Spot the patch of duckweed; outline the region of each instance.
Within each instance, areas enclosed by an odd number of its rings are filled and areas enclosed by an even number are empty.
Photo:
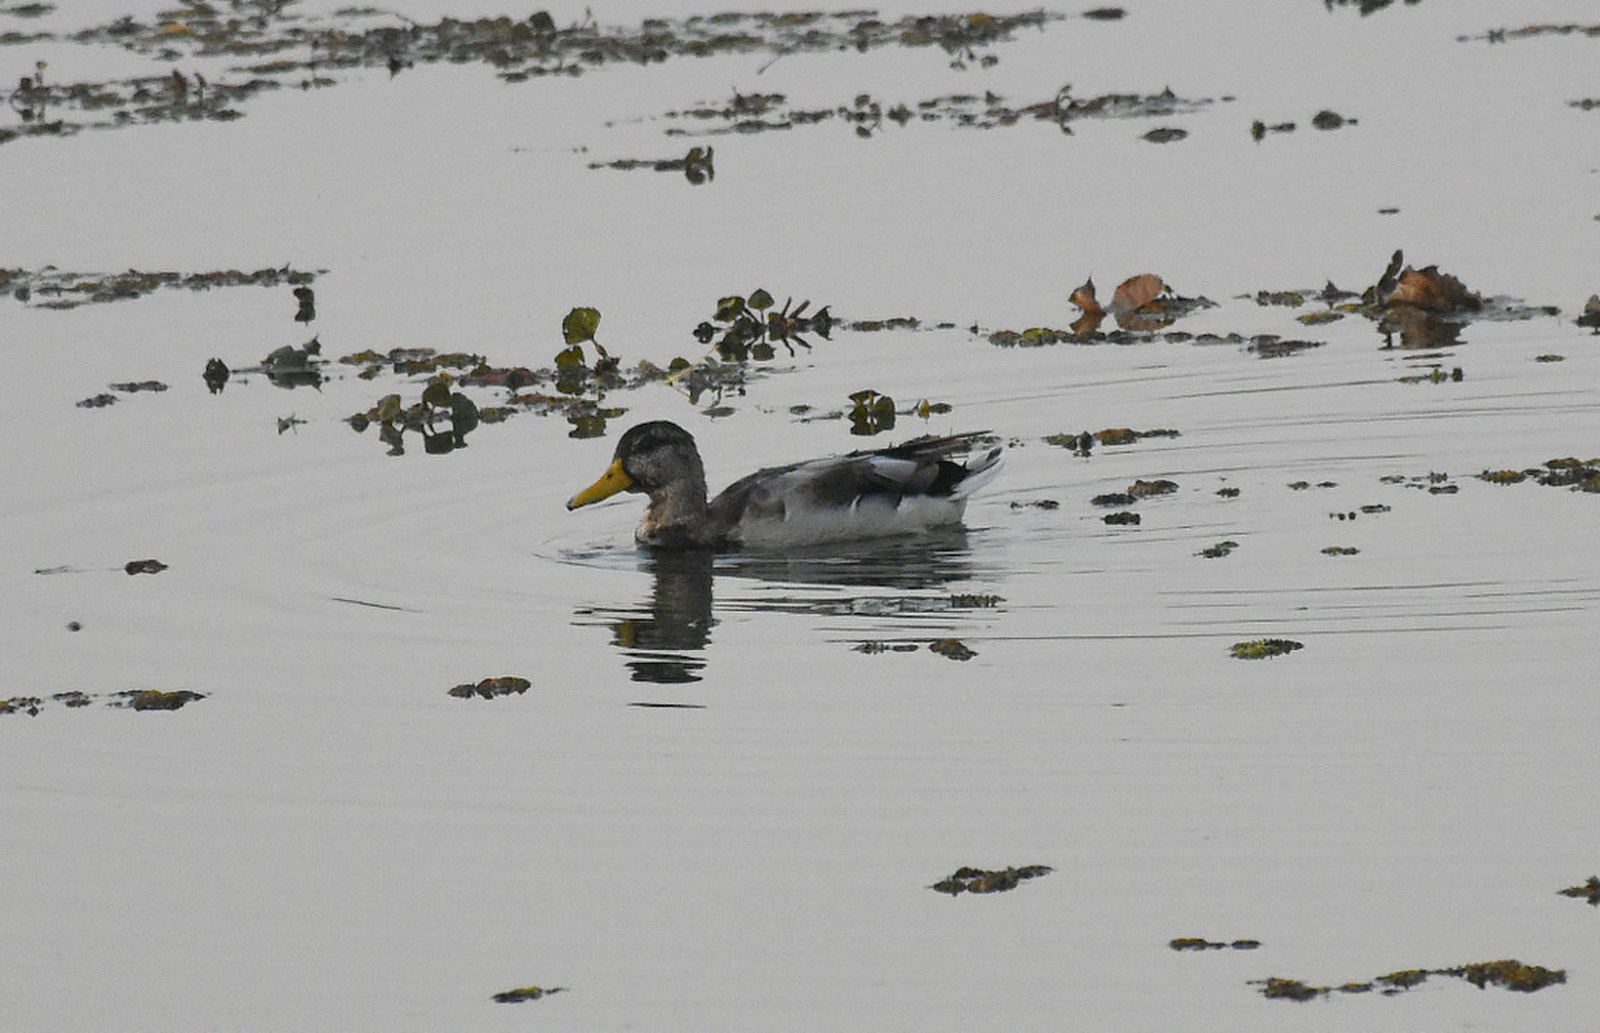
[[[930,886],[933,890],[953,896],[957,896],[963,893],[986,894],[1012,890],[1023,882],[1052,872],[1054,868],[1044,865],[1030,865],[997,870],[987,870],[970,867],[960,867],[950,876]]]
[[[1108,428],[1092,434],[1085,432],[1078,434],[1065,433],[1050,435],[1043,439],[1046,443],[1085,453],[1089,452],[1095,442],[1107,446],[1131,445],[1147,438],[1177,438],[1181,433],[1175,429],[1160,428],[1140,431],[1129,428]]]
[[[177,710],[192,702],[206,698],[205,694],[187,690],[166,691],[145,689],[114,693],[115,699],[108,705],[124,707],[140,711],[151,710]]]
[[[1292,640],[1273,638],[1237,642],[1230,647],[1231,654],[1236,658],[1250,660],[1279,657],[1303,648],[1303,644]]]
[[[955,661],[967,661],[979,655],[958,639],[950,638],[932,641],[929,646],[930,651]]]
[[[527,679],[515,676],[502,676],[483,679],[476,684],[468,683],[460,684],[448,690],[450,696],[464,699],[477,698],[486,700],[511,695],[519,695],[525,693],[531,686],[531,682]]]
[[[1477,475],[1479,479],[1495,484],[1508,485],[1530,480],[1547,487],[1566,487],[1572,490],[1592,493],[1600,492],[1600,458],[1582,460],[1570,457],[1547,460],[1542,467],[1532,467],[1522,470],[1486,470]]]
[[[69,35],[42,33],[0,35],[0,43],[40,42],[109,45],[171,62],[214,57],[237,62],[209,79],[197,72],[88,83],[55,84],[41,61],[35,75],[24,77],[10,101],[23,118],[20,128],[0,131],[0,143],[28,135],[70,135],[81,130],[186,120],[226,121],[243,117],[238,105],[261,92],[288,87],[307,89],[336,85],[339,71],[377,66],[397,76],[418,63],[485,64],[506,82],[523,82],[549,75],[571,76],[615,65],[649,66],[675,58],[767,52],[774,59],[803,52],[864,51],[888,47],[940,48],[956,69],[996,64],[992,48],[1025,29],[1038,29],[1065,16],[1040,10],[1010,14],[908,15],[890,22],[871,12],[729,13],[680,19],[648,18],[631,27],[603,27],[591,18],[560,28],[548,12],[538,11],[524,18],[497,17],[422,23],[370,8],[337,10],[325,19],[303,15],[296,0],[249,4],[249,13],[204,2],[162,13],[149,23],[129,16]]]
[[[1178,490],[1178,483],[1165,479],[1144,480],[1140,479],[1129,486],[1127,493],[1135,499],[1139,499],[1174,493]]]
[[[684,157],[671,159],[618,159],[607,162],[591,162],[588,167],[592,169],[609,169],[627,171],[642,169],[659,172],[673,172],[682,174],[693,185],[701,185],[714,179],[714,148],[697,146],[690,149]]]
[[[1281,358],[1297,355],[1314,348],[1321,347],[1325,342],[1295,339],[1286,340],[1272,334],[1264,334],[1253,337],[1246,350],[1264,359]]]
[[[1528,965],[1513,959],[1468,964],[1452,968],[1400,970],[1375,977],[1368,982],[1348,982],[1335,987],[1309,985],[1299,980],[1274,977],[1255,982],[1265,997],[1305,1001],[1339,992],[1349,994],[1377,991],[1386,996],[1396,996],[1424,983],[1431,977],[1445,976],[1463,979],[1481,989],[1493,984],[1515,992],[1530,993],[1567,981],[1565,970],[1554,970],[1536,965]]]
[[[288,266],[245,272],[233,270],[198,273],[161,272],[132,270],[115,274],[70,272],[47,266],[37,270],[0,268],[0,295],[39,308],[66,310],[88,304],[140,298],[163,288],[197,291],[245,286],[271,287],[308,284],[322,273],[296,270]]]
[[[1173,951],[1202,951],[1230,949],[1235,950],[1253,950],[1261,947],[1260,941],[1252,939],[1238,939],[1230,941],[1211,941],[1198,937],[1184,937],[1171,940],[1168,945]]]
[[[494,994],[492,999],[498,1003],[521,1003],[527,1001],[537,1000],[557,993],[564,992],[566,988],[560,987],[543,988],[536,986],[526,986]]]
[[[1299,980],[1274,977],[1268,977],[1263,983],[1262,995],[1269,998],[1306,1001],[1329,992],[1329,987],[1312,987]]]
[[[1560,890],[1560,894],[1565,896],[1584,899],[1592,906],[1600,906],[1600,877],[1591,875],[1585,883]]]
[[[1074,123],[1085,120],[1167,117],[1200,111],[1213,102],[1208,99],[1181,99],[1168,88],[1157,94],[1109,94],[1088,98],[1073,98],[1070,86],[1064,86],[1051,98],[1013,103],[995,92],[950,94],[911,102],[883,99],[864,92],[845,102],[821,108],[792,108],[783,93],[734,94],[729,100],[701,102],[686,108],[666,112],[663,117],[678,124],[668,135],[745,135],[829,124],[850,128],[856,136],[866,139],[887,131],[890,124],[903,129],[915,124],[934,123],[961,128],[990,129],[1045,122],[1070,135]],[[1182,130],[1166,129],[1153,132],[1186,135]],[[688,128],[693,123],[706,128]]]
[[[1464,378],[1464,373],[1461,367],[1454,367],[1447,373],[1442,367],[1436,366],[1426,373],[1404,375],[1396,378],[1399,383],[1416,384],[1422,383],[1439,384],[1449,382],[1462,382]]]
[[[1480,989],[1492,984],[1517,992],[1529,993],[1566,981],[1566,970],[1553,970],[1537,965],[1528,965],[1514,959],[1469,964],[1459,969],[1447,970],[1447,974],[1460,976]]]
[[[1573,35],[1595,37],[1600,37],[1600,24],[1585,25],[1573,23],[1552,24],[1548,23],[1534,23],[1515,28],[1490,29],[1478,35],[1456,37],[1458,41],[1500,43],[1537,37]]]

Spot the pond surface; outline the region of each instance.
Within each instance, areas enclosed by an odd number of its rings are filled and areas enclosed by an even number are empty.
[[[0,981],[8,1028],[39,1029],[975,1029],[1307,1029],[1573,1029],[1600,1012],[1595,909],[1560,892],[1600,873],[1600,706],[1591,659],[1599,602],[1600,339],[1577,319],[1600,284],[1595,11],[1564,3],[1128,5],[1120,18],[1020,7],[926,23],[920,9],[735,24],[749,40],[686,47],[704,9],[668,8],[647,63],[626,59],[646,29],[624,5],[525,10],[413,0],[360,16],[331,3],[217,3],[214,10],[103,1],[0,7],[0,71],[34,80],[0,121],[7,204],[0,342],[13,383],[2,455],[0,807],[9,882]],[[1007,460],[958,533],[811,552],[686,562],[637,552],[638,495],[570,513],[562,504],[603,470],[622,429],[669,418],[696,434],[714,490],[758,467],[967,429],[992,431]],[[718,356],[694,329],[756,289],[834,317],[828,334]],[[1462,281],[1482,305],[1429,316],[1363,302],[1397,250]],[[1166,283],[1166,309],[1074,331],[1073,288],[1148,273]],[[461,19],[506,15],[532,28],[487,31],[501,50],[423,57],[444,12]],[[592,306],[615,370],[556,366],[564,316]],[[1518,993],[1463,966],[1510,959],[1565,976]],[[849,417],[862,390],[893,398],[894,427],[863,436]],[[937,892],[962,867],[1002,873],[1003,893]],[[1235,659],[1235,644],[1297,643],[1274,659]],[[337,60],[385,26],[389,50]]]

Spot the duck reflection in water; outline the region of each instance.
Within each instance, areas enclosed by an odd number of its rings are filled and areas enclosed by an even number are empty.
[[[706,660],[697,654],[709,643],[712,624],[713,553],[707,549],[654,550],[645,557],[645,567],[653,576],[653,589],[647,610],[628,615],[613,623],[614,644],[625,652],[634,681],[670,684],[698,681]]]
[[[817,549],[781,554],[714,555],[710,550],[643,550],[641,568],[653,577],[649,598],[631,610],[589,606],[576,612],[579,624],[593,624],[597,618],[612,629],[614,646],[621,650],[634,681],[678,685],[700,680],[707,661],[703,655],[717,623],[714,613],[714,584],[719,579],[727,596],[722,608],[746,612],[871,615],[922,614],[941,600],[921,595],[976,577],[966,530],[949,528],[919,536],[862,543],[849,554]],[[766,582],[769,588],[754,594],[739,587],[756,582]]]

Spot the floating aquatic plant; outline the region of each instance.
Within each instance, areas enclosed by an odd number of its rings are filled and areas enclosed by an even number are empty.
[[[964,893],[983,894],[1008,891],[1015,888],[1024,881],[1042,876],[1054,870],[1048,865],[1028,865],[997,870],[987,870],[970,867],[961,867],[950,876],[930,886],[933,890],[953,896]]]
[[[1251,660],[1278,657],[1303,648],[1303,644],[1292,640],[1270,638],[1238,642],[1232,645],[1229,649],[1235,658]]]
[[[1424,983],[1431,977],[1444,976],[1462,979],[1481,989],[1493,984],[1515,992],[1530,993],[1567,981],[1565,970],[1554,970],[1536,965],[1528,965],[1513,959],[1468,964],[1451,968],[1399,970],[1375,977],[1370,981],[1345,983],[1338,986],[1313,986],[1299,980],[1274,977],[1255,982],[1265,997],[1304,1001],[1328,996],[1336,992],[1350,994],[1377,991],[1386,996],[1395,996]]]

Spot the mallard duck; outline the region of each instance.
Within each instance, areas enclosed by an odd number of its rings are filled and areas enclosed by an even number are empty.
[[[968,496],[998,472],[1003,450],[995,445],[958,462],[954,457],[971,452],[982,433],[918,438],[897,446],[763,469],[738,480],[709,502],[701,457],[690,434],[672,422],[652,421],[632,427],[619,440],[610,466],[597,481],[567,501],[569,511],[625,491],[649,494],[650,502],[635,535],[639,545],[658,548],[767,549],[913,533],[960,522]]]

